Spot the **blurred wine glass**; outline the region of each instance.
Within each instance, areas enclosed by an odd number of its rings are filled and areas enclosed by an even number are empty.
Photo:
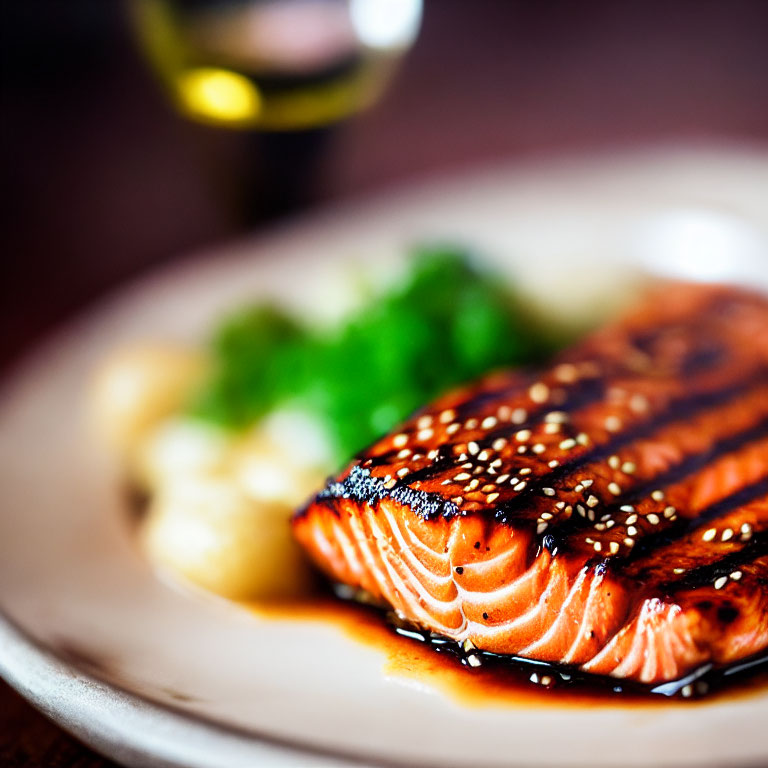
[[[400,58],[416,38],[421,22],[422,0],[133,0],[131,7],[142,48],[181,114],[202,122],[234,128],[284,132],[319,128],[340,121],[376,101]]]

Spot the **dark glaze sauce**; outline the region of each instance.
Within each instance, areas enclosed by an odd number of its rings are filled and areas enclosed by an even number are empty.
[[[354,640],[379,650],[385,654],[384,674],[403,679],[413,679],[432,685],[464,705],[477,707],[628,706],[690,705],[697,700],[706,702],[758,694],[768,689],[768,652],[722,668],[706,665],[678,680],[653,686],[580,672],[577,668],[463,648],[454,641],[415,627],[378,606],[358,602],[354,594],[341,587],[334,596],[324,589],[313,596],[274,603],[248,603],[247,607],[261,618],[269,620],[314,621],[336,625]]]

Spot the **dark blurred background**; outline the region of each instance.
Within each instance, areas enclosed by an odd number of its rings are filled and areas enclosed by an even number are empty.
[[[117,284],[149,267],[327,202],[350,198],[428,174],[499,160],[589,152],[638,144],[714,142],[768,144],[768,2],[761,0],[594,1],[427,0],[420,37],[377,106],[331,130],[269,136],[212,128],[187,121],[176,114],[140,55],[126,18],[126,4],[99,0],[5,0],[2,5],[2,82],[0,111],[3,182],[0,365],[8,365],[45,331]],[[6,688],[0,690],[0,765],[106,765],[31,711]]]

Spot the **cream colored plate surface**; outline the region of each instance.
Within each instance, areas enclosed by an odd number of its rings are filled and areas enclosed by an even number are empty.
[[[606,288],[642,267],[697,277],[715,277],[768,286],[768,155],[754,151],[668,151],[536,167],[513,166],[440,181],[320,215],[264,237],[197,257],[133,285],[41,348],[7,382],[0,405],[0,607],[8,621],[0,622],[0,672],[65,726],[127,763],[215,766],[335,764],[339,758],[299,751],[311,748],[364,760],[448,766],[547,765],[679,765],[764,764],[768,757],[768,695],[685,708],[573,710],[554,706],[546,710],[464,708],[432,687],[383,673],[384,655],[345,637],[335,626],[263,620],[227,602],[188,595],[158,580],[134,547],[111,470],[83,428],[83,396],[88,372],[112,345],[139,338],[200,338],[216,314],[245,298],[272,294],[321,313],[334,302],[331,276],[348,263],[388,264],[407,243],[427,237],[464,240],[519,277],[520,284],[556,315],[569,311],[564,295],[576,304],[610,300]],[[89,676],[74,670],[72,659],[89,660]]]

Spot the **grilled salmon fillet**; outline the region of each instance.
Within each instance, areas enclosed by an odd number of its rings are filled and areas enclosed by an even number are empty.
[[[415,625],[480,650],[569,665],[583,671],[646,683],[676,680],[704,664],[727,665],[768,648],[768,300],[760,295],[725,287],[666,284],[618,323],[600,330],[563,355],[548,370],[500,372],[442,398],[361,454],[293,519],[295,535],[317,565],[334,581],[363,590]]]

